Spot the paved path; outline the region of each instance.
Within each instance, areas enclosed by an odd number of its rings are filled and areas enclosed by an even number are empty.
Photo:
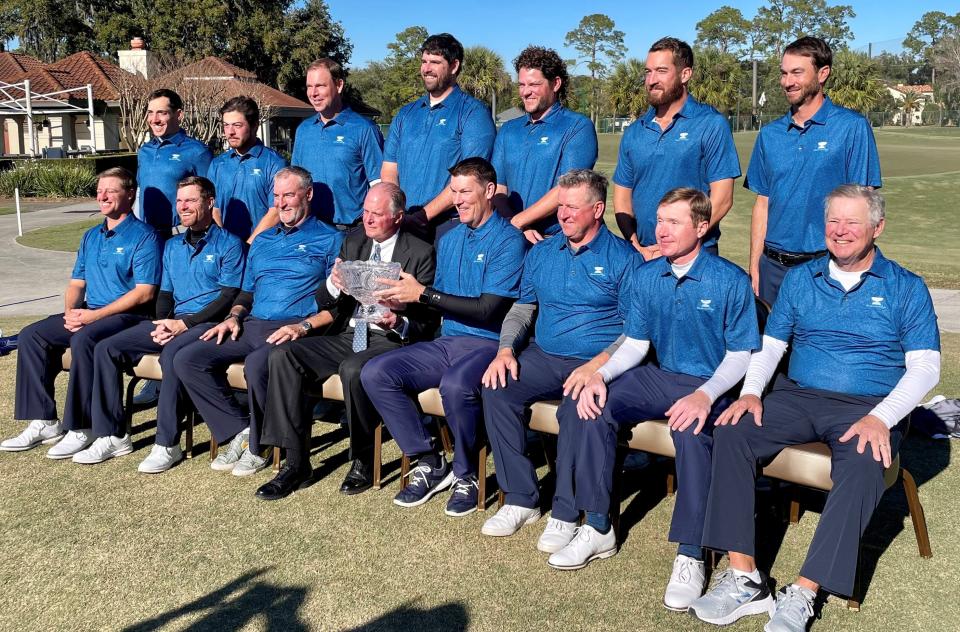
[[[15,240],[17,233],[16,215],[0,215],[0,317],[23,315],[37,315],[57,313],[63,310],[62,293],[69,278],[75,258],[75,254],[41,250],[20,246]],[[22,215],[24,232],[39,228],[83,220],[97,212],[96,202],[88,201],[53,209],[33,211]],[[941,330],[960,334],[960,290],[933,289],[932,294]]]

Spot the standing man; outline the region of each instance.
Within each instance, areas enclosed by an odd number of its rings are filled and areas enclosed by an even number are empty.
[[[789,268],[825,255],[823,211],[823,201],[828,193],[841,184],[852,183],[877,188],[881,186],[880,162],[870,123],[857,112],[835,105],[823,92],[831,72],[832,52],[827,43],[818,38],[803,37],[787,46],[782,57],[780,83],[791,109],[784,117],[762,127],[754,147],[744,186],[758,194],[752,213],[749,270],[754,292],[767,303],[773,304],[784,276]]]
[[[406,273],[382,293],[383,299],[405,303],[420,302],[435,308],[443,315],[441,338],[385,353],[367,362],[361,373],[362,384],[404,454],[419,461],[410,474],[410,483],[395,496],[394,503],[402,507],[418,506],[452,484],[453,490],[445,511],[448,516],[463,516],[475,510],[478,502],[477,443],[483,422],[481,403],[481,378],[497,352],[502,319],[518,295],[526,243],[521,233],[493,209],[492,201],[496,192],[496,174],[489,161],[475,156],[462,161],[450,169],[450,190],[461,222],[438,240],[436,281],[434,287],[425,286]],[[452,472],[442,452],[434,445],[415,401],[418,392],[439,386],[446,419],[454,435],[455,452]]]
[[[163,376],[157,410],[157,431],[154,445],[149,455],[138,467],[141,473],[161,473],[184,458],[179,443],[179,422],[187,412],[185,394],[173,364],[175,355],[222,319],[239,292],[244,262],[244,248],[239,238],[213,223],[213,213],[216,194],[212,183],[204,177],[190,176],[179,183],[177,197],[177,210],[184,232],[167,240],[164,250],[162,279],[157,303],[156,320],[142,322],[99,343],[95,351],[93,387],[93,433],[97,438],[90,447],[73,456],[74,462],[92,464],[127,453],[131,445],[124,433],[123,386],[123,370],[136,366],[144,355],[158,353]]]
[[[408,227],[433,241],[434,228],[452,216],[453,198],[448,185],[448,170],[469,156],[490,160],[496,130],[490,111],[482,102],[464,93],[457,84],[457,78],[462,68],[463,50],[462,44],[447,32],[427,37],[421,49],[421,75],[426,91],[425,95],[403,107],[392,121],[384,150],[384,161],[380,176],[386,181],[397,183],[406,194],[408,201]]]
[[[346,293],[340,275],[335,270],[319,288],[317,302],[322,311],[300,324],[281,328],[267,340],[280,346],[270,352],[268,386],[262,442],[286,448],[286,462],[276,477],[256,491],[257,498],[272,500],[287,496],[310,478],[309,445],[314,400],[306,394],[310,387],[318,387],[332,375],[339,374],[343,388],[345,412],[350,438],[351,468],[340,488],[341,493],[349,495],[360,493],[372,486],[373,440],[379,416],[360,382],[361,369],[370,358],[409,343],[432,338],[437,324],[436,312],[419,303],[399,304],[378,322],[368,324],[354,319],[358,309],[357,301]],[[380,182],[371,188],[364,203],[363,230],[349,233],[344,240],[338,259],[344,261],[395,261],[419,283],[426,285],[433,283],[435,268],[433,247],[402,230],[405,201],[403,192],[393,183]],[[333,324],[321,335],[310,335],[322,327]]]
[[[148,96],[147,121],[151,134],[151,139],[142,145],[138,152],[137,185],[139,189],[139,218],[156,229],[162,238],[167,238],[179,220],[175,210],[177,183],[188,176],[206,176],[213,156],[208,147],[200,141],[187,135],[180,125],[183,115],[183,101],[175,91],[163,88],[154,91]]]
[[[616,539],[609,516],[618,434],[622,426],[632,427],[639,421],[667,418],[676,452],[678,490],[668,539],[679,545],[662,603],[670,610],[683,611],[703,592],[705,575],[701,543],[704,515],[711,482],[712,422],[728,406],[727,392],[744,376],[751,352],[760,346],[755,303],[746,274],[740,268],[702,247],[710,225],[710,202],[705,193],[691,187],[668,191],[657,210],[657,239],[663,257],[639,269],[632,290],[632,306],[625,330],[626,340],[575,398],[565,398],[559,409],[561,440],[575,445],[575,507],[586,512],[586,521],[567,546],[549,557],[551,567],[568,570],[582,568],[591,560],[616,554]],[[656,350],[658,364],[641,364],[651,346]]]
[[[844,596],[852,595],[857,570],[860,539],[885,491],[884,472],[896,455],[907,426],[901,422],[940,380],[940,340],[932,301],[924,280],[884,257],[874,243],[884,230],[884,198],[874,190],[855,184],[839,186],[827,196],[825,240],[829,255],[788,271],[765,327],[762,350],[752,356],[739,399],[718,419],[711,486],[703,539],[704,546],[729,552],[729,569],[719,575],[710,591],[691,605],[690,612],[702,620],[724,626],[748,614],[771,614],[764,629],[770,632],[799,632],[807,630],[818,589]],[[755,564],[754,488],[758,465],[774,458],[784,447],[815,441],[826,442],[830,448],[832,484],[798,580],[781,588],[774,608],[767,581]],[[760,398],[789,344],[793,344],[787,376],[778,377],[767,397]]]
[[[277,210],[271,206],[272,188],[276,173],[286,165],[286,161],[275,151],[265,146],[255,134],[260,122],[259,108],[254,100],[246,96],[238,96],[227,101],[220,110],[224,134],[230,148],[215,158],[211,163],[207,174],[217,193],[216,205],[213,211],[213,222],[250,244],[256,235],[277,223]]]
[[[316,217],[343,230],[353,227],[361,222],[363,201],[369,187],[380,180],[383,140],[379,127],[344,104],[342,98],[345,76],[342,66],[334,60],[324,58],[313,62],[307,69],[306,89],[308,98],[317,113],[300,124],[296,132],[292,163],[309,171],[314,179],[312,210]]]
[[[612,234],[603,223],[608,180],[599,173],[585,169],[571,171],[560,177],[558,219],[563,235],[540,242],[532,248],[525,261],[519,298],[503,323],[497,356],[483,376],[483,408],[486,427],[494,455],[498,482],[505,495],[505,505],[481,527],[483,535],[508,536],[541,516],[536,471],[526,452],[526,410],[536,401],[561,398],[567,392],[575,394],[609,356],[604,352],[622,333],[629,306],[629,291],[633,273],[643,261],[630,245]],[[552,553],[564,547],[573,536],[580,513],[572,504],[573,444],[561,443],[556,466],[557,490],[550,519],[537,545],[539,550]],[[536,340],[525,347],[526,337],[536,318]]]
[[[696,188],[709,195],[712,209],[709,229],[702,245],[717,255],[717,241],[720,235],[719,224],[733,204],[733,180],[742,175],[729,124],[725,118],[711,106],[699,103],[688,92],[687,85],[693,75],[694,55],[687,43],[672,37],[664,37],[651,46],[646,62],[645,85],[650,106],[645,115],[630,125],[624,133],[614,177],[614,202],[617,224],[625,238],[631,241],[647,260],[661,256],[656,236],[658,203],[667,192],[678,187]]]
[[[286,167],[278,172],[274,184],[274,205],[278,210],[280,224],[258,235],[249,250],[241,291],[224,320],[177,353],[174,359],[174,369],[218,444],[230,443],[210,465],[215,470],[230,471],[237,476],[251,475],[267,466],[259,445],[259,426],[263,413],[255,404],[265,402],[267,383],[267,358],[272,347],[268,338],[281,327],[301,322],[316,311],[315,291],[329,274],[342,240],[342,234],[310,215],[313,182],[310,173],[298,167]],[[230,364],[244,361],[244,372],[251,403],[249,415],[245,414],[227,382],[226,371]]]
[[[64,313],[48,317],[23,329],[19,336],[14,419],[31,420],[19,436],[0,442],[0,450],[19,451],[59,441],[46,454],[51,459],[68,459],[92,443],[91,396],[94,378],[94,350],[97,343],[146,319],[161,279],[161,243],[153,229],[136,218],[132,211],[136,190],[133,176],[124,168],[110,168],[98,175],[97,200],[103,223],[88,230],[82,237],[72,275],[64,296]],[[71,352],[71,366],[62,422],[58,420],[53,383],[61,368],[61,358],[68,348]],[[126,436],[128,452],[132,449]]]
[[[560,231],[557,214],[559,189],[557,183],[561,175],[576,169],[592,169],[597,159],[597,137],[592,122],[586,117],[562,106],[568,83],[566,64],[554,50],[530,45],[513,62],[518,75],[518,88],[527,116],[514,119],[505,123],[496,138],[492,162],[498,174],[498,208],[533,244]]]

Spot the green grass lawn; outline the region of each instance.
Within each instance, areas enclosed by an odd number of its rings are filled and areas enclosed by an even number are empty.
[[[5,630],[461,630],[649,630],[706,632],[715,629],[684,615],[666,612],[659,603],[675,549],[665,540],[674,500],[663,496],[663,472],[656,468],[633,473],[625,479],[624,520],[627,536],[619,555],[570,574],[551,570],[534,547],[545,519],[505,540],[481,537],[478,529],[489,512],[454,520],[443,515],[443,498],[409,511],[393,506],[398,453],[393,443],[385,445],[386,488],[346,498],[336,491],[347,469],[345,436],[331,424],[315,425],[313,462],[319,482],[279,502],[263,503],[251,494],[270,474],[241,479],[209,470],[206,454],[155,477],[135,472],[153,440],[153,410],[136,416],[135,453],[94,467],[47,460],[41,451],[0,454],[0,546],[8,562],[0,566],[0,629]],[[960,509],[956,500],[960,471],[949,466],[956,444],[911,437],[902,448],[903,463],[918,479],[935,557],[920,560],[900,487],[888,492],[865,538],[863,559],[869,582],[861,613],[849,612],[838,602],[828,602],[813,630],[960,630],[960,613],[951,605],[960,576],[960,551],[954,544]],[[773,515],[776,499],[763,495],[760,502],[762,547],[776,552],[771,574],[780,582],[790,581],[797,572],[818,519],[818,496],[813,495],[798,525],[787,528]],[[15,434],[22,426],[12,421],[16,356],[0,357],[0,437]],[[960,335],[944,335],[944,377],[938,393],[960,393]],[[766,621],[754,616],[728,629],[759,632]],[[32,319],[0,319],[4,331],[13,333]],[[57,379],[61,402],[66,377]]]
[[[74,252],[78,250],[81,237],[87,229],[102,222],[100,218],[94,218],[30,231],[17,238],[18,243],[24,246],[42,249],[69,252]]]

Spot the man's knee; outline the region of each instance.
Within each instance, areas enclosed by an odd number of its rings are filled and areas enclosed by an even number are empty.
[[[360,377],[364,388],[368,390],[391,384],[399,387],[399,379],[391,369],[392,364],[386,355],[376,357],[368,361],[361,370]]]

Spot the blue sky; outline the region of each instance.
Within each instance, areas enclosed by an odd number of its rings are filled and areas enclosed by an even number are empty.
[[[603,12],[615,21],[617,28],[625,32],[628,56],[643,58],[650,44],[661,36],[672,35],[694,42],[696,23],[721,5],[726,4],[738,7],[749,20],[765,2],[751,1],[747,2],[684,0],[654,3],[643,0],[604,0],[589,2],[558,0],[534,2],[522,0],[462,0],[451,2],[422,2],[406,0],[327,0],[333,17],[341,22],[354,47],[350,67],[363,67],[367,62],[383,59],[387,53],[386,45],[395,39],[395,34],[408,26],[423,25],[430,33],[447,31],[453,34],[466,46],[482,44],[498,52],[508,65],[520,50],[531,43],[557,48],[566,59],[575,57],[573,51],[563,49],[564,34],[576,27],[583,15]],[[850,23],[854,34],[853,48],[865,48],[872,41],[875,53],[884,48],[899,50],[899,43],[917,20],[928,11],[938,10],[950,14],[960,12],[960,1],[829,0],[828,5],[851,4],[857,15]]]

